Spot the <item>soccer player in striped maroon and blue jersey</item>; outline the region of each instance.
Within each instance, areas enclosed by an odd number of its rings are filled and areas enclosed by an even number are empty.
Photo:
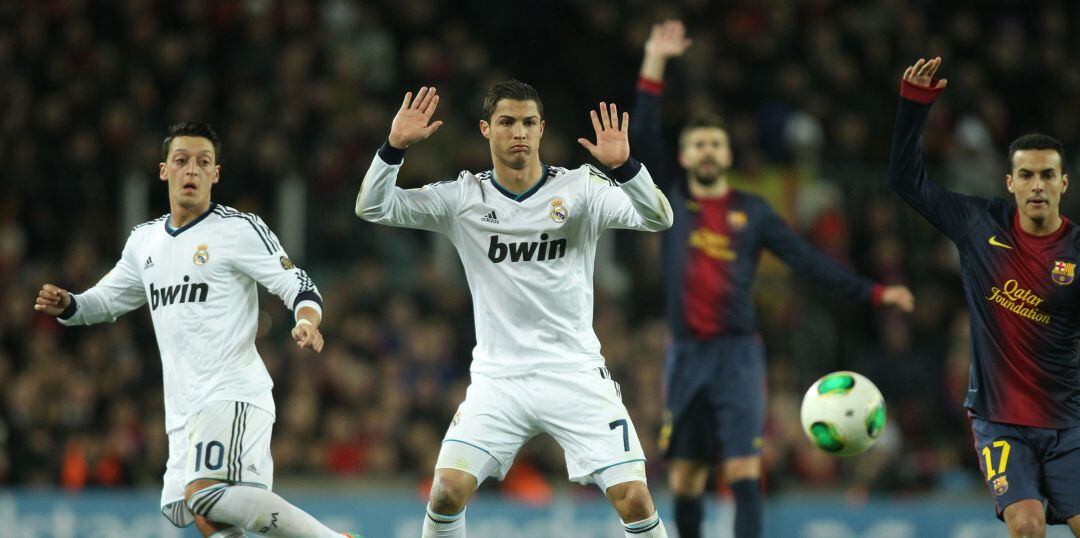
[[[1067,523],[1075,535],[1080,536],[1080,327],[1080,284],[1074,284],[1076,264],[1080,255],[1080,228],[1059,213],[1059,202],[1069,185],[1062,142],[1043,134],[1027,134],[1014,141],[1008,149],[1010,168],[1003,181],[1013,200],[977,198],[948,191],[929,180],[922,159],[922,131],[932,104],[948,83],[934,78],[942,59],[920,60],[904,72],[889,169],[889,184],[909,204],[958,246],[964,292],[971,315],[971,364],[968,394],[963,405],[969,410],[979,463],[998,510],[1013,536],[1044,536],[1046,523]]]
[[[679,163],[687,176],[684,183],[666,166],[669,160],[662,137],[660,114],[664,67],[670,58],[682,55],[690,43],[680,22],[670,21],[655,26],[645,47],[630,135],[637,152],[669,199],[675,215],[673,227],[663,233],[663,257],[668,320],[673,339],[665,366],[665,423],[660,440],[670,464],[668,481],[675,496],[675,520],[681,538],[699,538],[704,514],[703,494],[710,468],[718,461],[736,502],[735,535],[741,538],[761,537],[763,531],[760,483],[762,434],[765,408],[765,377],[764,350],[759,337],[751,290],[761,250],[770,250],[802,277],[844,297],[878,306],[894,306],[909,312],[915,300],[905,286],[883,286],[849,271],[797,236],[763,198],[730,187],[726,178],[733,159],[724,127],[716,117],[700,116],[685,125],[679,138]]]

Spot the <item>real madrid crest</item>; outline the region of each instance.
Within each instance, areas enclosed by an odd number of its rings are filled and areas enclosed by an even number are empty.
[[[193,257],[193,262],[197,265],[201,266],[206,264],[209,260],[208,245],[204,244],[201,244],[196,247],[196,251]]]
[[[566,221],[569,215],[568,209],[565,206],[563,200],[556,198],[550,202],[550,208],[549,215],[554,222],[560,224]]]

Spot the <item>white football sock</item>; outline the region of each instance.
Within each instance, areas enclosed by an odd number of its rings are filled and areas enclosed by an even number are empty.
[[[200,515],[213,522],[233,525],[271,537],[292,538],[340,538],[341,534],[333,531],[302,510],[292,505],[276,494],[268,490],[252,486],[217,484],[194,493],[189,499],[188,505],[193,513]]]
[[[457,514],[448,516],[434,513],[428,504],[424,521],[422,534],[422,538],[466,538],[465,513],[465,509]]]
[[[652,516],[644,520],[636,522],[624,524],[625,538],[667,538],[667,533],[662,521],[659,517],[658,512],[654,512]]]

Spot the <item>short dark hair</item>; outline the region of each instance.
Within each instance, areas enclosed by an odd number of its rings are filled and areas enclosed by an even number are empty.
[[[214,148],[215,156],[215,161],[220,162],[221,158],[221,141],[218,135],[209,124],[202,122],[185,121],[176,123],[169,127],[168,134],[162,143],[161,150],[162,162],[167,161],[171,143],[174,138],[184,136],[205,138],[211,142]]]
[[[526,101],[530,100],[535,102],[541,118],[543,118],[543,104],[537,91],[530,85],[515,79],[497,83],[489,89],[484,98],[482,111],[483,119],[487,121],[491,120],[498,102],[504,99]]]
[[[1041,133],[1030,133],[1019,137],[1010,144],[1008,148],[1008,154],[1010,166],[1010,170],[1015,166],[1014,157],[1016,152],[1022,150],[1055,150],[1059,155],[1063,174],[1065,170],[1065,153],[1063,143],[1055,138]]]
[[[726,130],[726,125],[722,118],[717,114],[709,112],[699,112],[694,115],[685,123],[680,132],[679,137],[679,144],[681,147],[685,135],[691,130],[703,128],[712,128]]]

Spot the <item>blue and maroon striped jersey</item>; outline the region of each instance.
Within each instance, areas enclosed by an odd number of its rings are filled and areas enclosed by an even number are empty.
[[[981,418],[996,422],[1057,429],[1080,425],[1080,326],[1078,322],[1080,283],[1074,283],[1077,262],[1080,255],[1080,228],[1066,219],[1058,231],[1046,236],[1033,236],[1020,228],[1017,210],[1011,201],[973,197],[949,191],[929,180],[922,161],[922,131],[937,91],[904,83],[893,138],[889,174],[890,186],[909,204],[956,244],[959,252],[964,293],[970,311],[971,357],[969,389],[963,405]]]
[[[882,288],[871,281],[851,272],[804,241],[788,228],[781,217],[760,196],[733,189],[721,198],[695,200],[689,194],[685,180],[677,179],[671,164],[672,158],[665,150],[661,126],[661,85],[643,79],[638,86],[635,107],[630,125],[631,148],[634,155],[649,168],[656,183],[669,199],[675,216],[673,226],[663,233],[662,258],[668,322],[674,337],[705,339],[723,335],[751,333],[757,331],[757,320],[751,294],[754,276],[762,249],[769,249],[799,275],[840,295],[863,301],[877,300]]]

